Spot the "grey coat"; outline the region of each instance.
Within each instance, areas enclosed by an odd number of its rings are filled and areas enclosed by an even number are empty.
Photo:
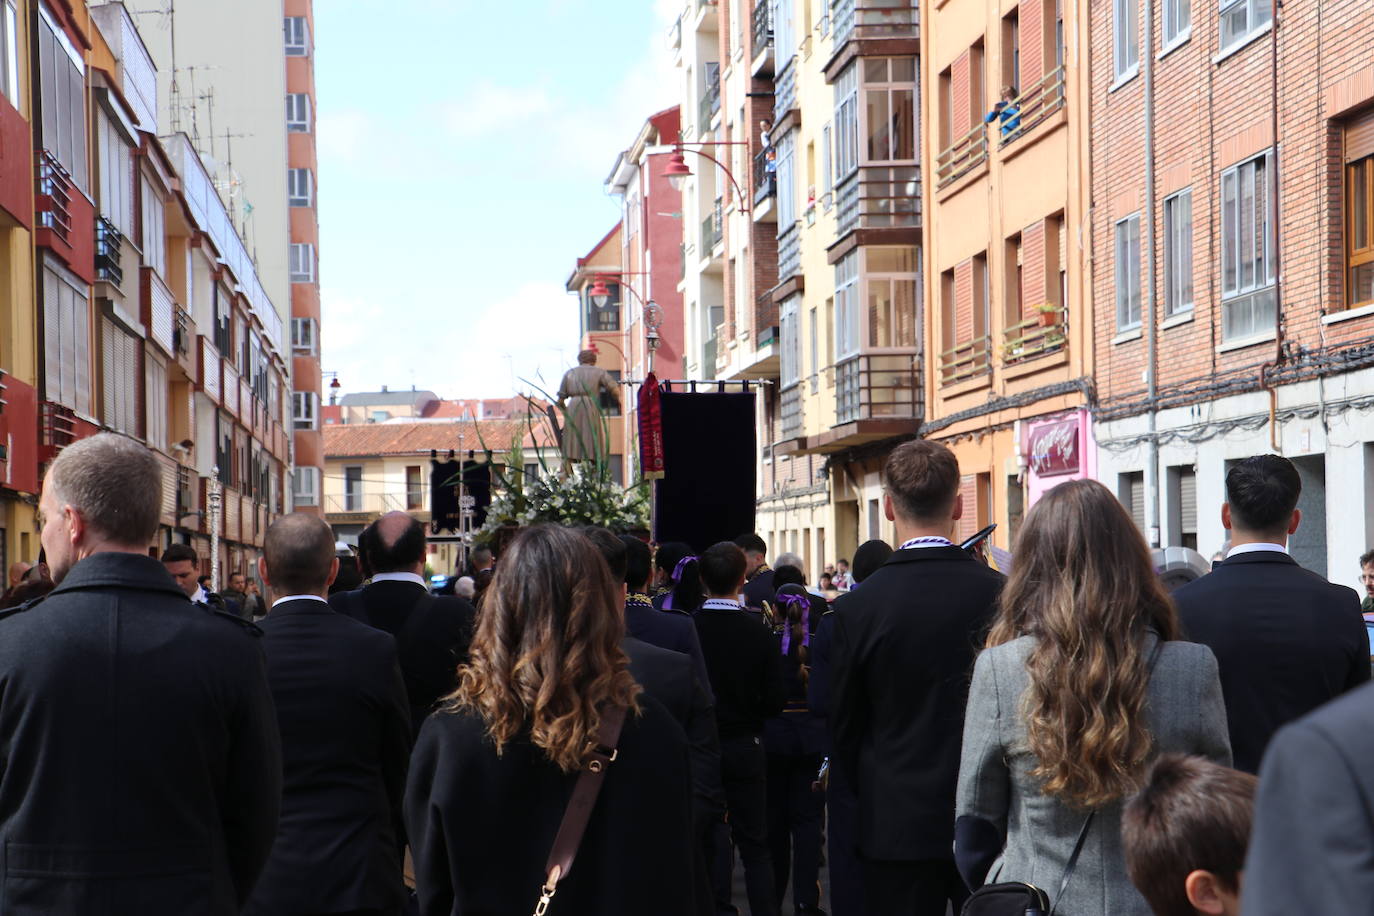
[[[1034,638],[1025,637],[983,651],[976,662],[966,716],[957,800],[957,816],[981,819],[990,823],[1004,840],[1002,852],[988,874],[987,882],[1023,881],[1044,889],[1053,898],[1059,889],[1066,864],[1087,815],[1042,792],[1031,774],[1037,762],[1028,747],[1019,701],[1029,682],[1025,666]],[[1232,759],[1216,661],[1208,647],[1190,643],[1168,641],[1159,654],[1149,687],[1147,715],[1156,753],[1177,752],[1202,756],[1229,766]],[[1120,835],[1122,801],[1099,808],[1064,898],[1059,903],[1058,916],[1150,916],[1150,908],[1128,880]],[[1158,638],[1150,633],[1145,651],[1152,652]]]

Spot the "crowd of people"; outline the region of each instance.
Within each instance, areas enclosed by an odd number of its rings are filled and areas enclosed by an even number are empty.
[[[50,589],[0,613],[0,734],[6,735],[0,794],[4,913],[369,915],[384,914],[705,914],[739,912],[731,891],[738,857],[751,916],[793,913],[876,914],[1264,914],[1369,912],[1374,897],[1373,688],[1359,596],[1297,566],[1285,546],[1301,523],[1299,478],[1290,461],[1269,454],[1234,463],[1221,512],[1232,546],[1217,569],[1169,595],[1130,516],[1103,485],[1082,479],[1053,487],[1025,515],[1008,578],[949,540],[963,511],[955,456],[929,439],[902,443],[886,460],[884,509],[898,540],[862,544],[831,603],[792,554],[773,557],[754,533],[697,550],[589,528],[536,525],[521,532],[499,557],[478,556],[485,588],[433,595],[425,578],[425,526],[400,511],[382,516],[342,556],[324,521],[290,514],[270,525],[258,571],[266,597],[234,578],[219,597],[205,592],[191,548],[148,555],[158,525],[160,466],[141,444],[105,433],[68,446],[49,467],[40,502],[44,570],[11,572],[11,587],[47,580]]]

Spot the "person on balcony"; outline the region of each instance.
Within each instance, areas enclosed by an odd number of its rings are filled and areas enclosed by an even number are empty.
[[[1001,98],[985,116],[984,123],[989,125],[995,121],[1000,122],[1001,139],[1005,141],[1021,129],[1020,110],[1016,87],[1011,85],[1002,87]]]

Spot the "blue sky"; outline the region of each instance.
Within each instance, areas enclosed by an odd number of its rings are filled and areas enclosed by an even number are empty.
[[[575,262],[618,220],[618,205],[602,187],[617,152],[631,143],[646,115],[675,103],[677,92],[666,37],[680,4],[674,0],[538,0],[520,4],[466,0],[318,0],[315,6],[321,239],[323,369],[338,373],[344,392],[414,385],[450,397],[501,397],[523,387],[513,380],[541,375],[551,389],[575,359],[578,332],[576,302],[562,287]]]

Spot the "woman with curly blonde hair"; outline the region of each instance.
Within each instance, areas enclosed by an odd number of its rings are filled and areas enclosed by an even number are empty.
[[[468,662],[458,668],[458,688],[421,729],[411,760],[404,807],[422,913],[431,916],[528,913],[533,910],[545,878],[545,866],[570,796],[608,708],[623,707],[628,713],[571,871],[559,884],[548,914],[688,914],[691,902],[690,791],[686,737],[671,715],[653,700],[640,694],[620,645],[624,632],[621,593],[599,551],[579,532],[545,524],[523,531],[508,548],[480,609]]]
[[[1060,916],[1149,916],[1150,909],[1128,879],[1119,832],[1123,800],[1139,787],[1147,762],[1165,751],[1198,755],[1229,765],[1231,757],[1216,661],[1207,647],[1181,641],[1176,610],[1154,571],[1147,546],[1120,502],[1099,482],[1078,479],[1053,488],[1029,511],[1014,548],[1013,568],[985,649],[977,659],[967,708],[957,804],[956,859],[970,888],[993,882],[1025,882],[1057,895],[1081,835],[1082,849],[1056,910]]]

